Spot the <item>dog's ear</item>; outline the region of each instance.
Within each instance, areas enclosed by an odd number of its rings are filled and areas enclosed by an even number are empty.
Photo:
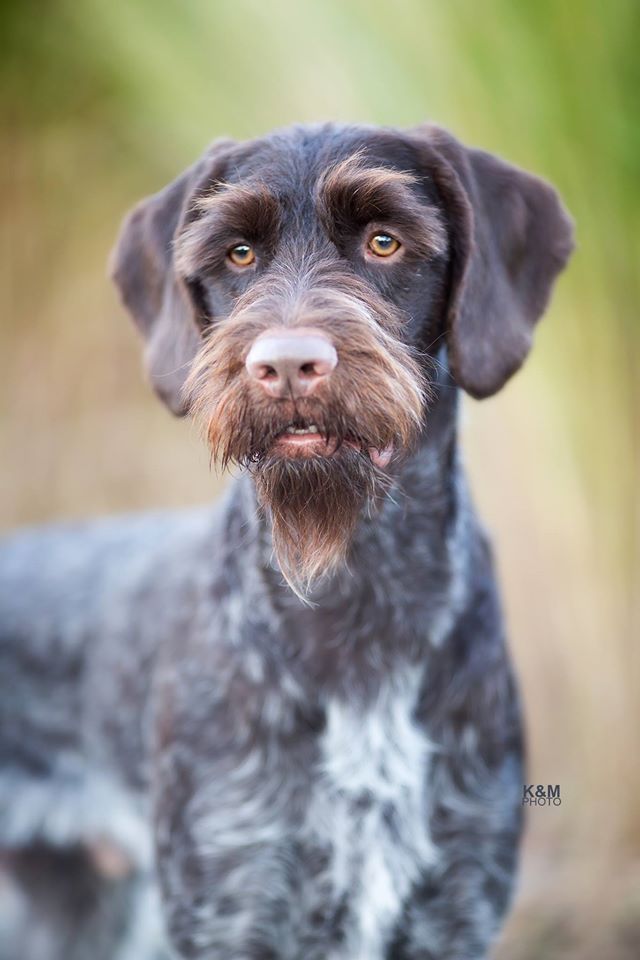
[[[225,161],[233,144],[229,141],[216,141],[198,162],[160,192],[140,202],[125,218],[110,260],[110,274],[118,289],[123,302],[145,340],[145,365],[152,387],[175,415],[184,415],[187,411],[181,392],[192,361],[201,344],[202,318],[192,291],[174,269],[174,238],[193,211],[193,201],[213,185],[222,175]]]
[[[442,129],[430,126],[419,129],[429,151],[428,167],[446,207],[450,227],[451,277],[447,318],[447,343],[451,370],[457,383],[475,398],[484,398],[498,391],[523,362],[531,346],[533,329],[547,306],[555,279],[567,262],[573,248],[573,224],[551,185],[483,151],[467,148]]]

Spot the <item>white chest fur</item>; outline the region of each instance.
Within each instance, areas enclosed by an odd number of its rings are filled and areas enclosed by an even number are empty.
[[[388,678],[374,702],[365,707],[336,700],[329,703],[326,729],[322,744],[323,786],[327,830],[332,848],[332,881],[336,897],[346,896],[348,904],[347,937],[342,950],[332,955],[332,960],[348,956],[351,960],[382,960],[389,937],[412,885],[422,870],[434,861],[434,851],[427,830],[427,791],[430,744],[412,719],[420,680],[417,669]]]

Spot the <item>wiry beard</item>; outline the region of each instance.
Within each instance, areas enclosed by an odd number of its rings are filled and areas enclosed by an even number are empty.
[[[370,513],[389,487],[389,477],[376,468],[368,456],[356,449],[344,445],[332,456],[281,457],[271,456],[252,466],[259,502],[270,516],[275,557],[285,579],[299,596],[306,596],[310,586],[322,576],[328,576],[344,563],[359,518],[363,511]]]
[[[201,423],[214,460],[224,467],[233,463],[246,467],[255,479],[260,504],[271,519],[275,556],[286,579],[299,596],[304,596],[312,582],[331,573],[347,558],[349,544],[362,511],[372,511],[393,481],[383,469],[391,455],[397,464],[411,449],[422,427],[427,385],[416,353],[401,338],[402,318],[377,298],[369,303],[369,291],[357,278],[323,273],[323,287],[309,286],[293,297],[289,285],[257,289],[239,302],[234,313],[212,327],[191,369],[184,394],[192,415]],[[313,326],[323,329],[337,350],[339,361],[326,385],[307,397],[270,397],[246,374],[245,361],[248,345],[272,326],[277,316],[286,316],[285,327]],[[278,446],[287,427],[316,425],[326,447],[297,456]]]

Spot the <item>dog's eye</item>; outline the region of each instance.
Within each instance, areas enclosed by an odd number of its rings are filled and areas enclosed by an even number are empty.
[[[373,236],[368,242],[368,248],[370,252],[379,257],[388,257],[395,253],[400,247],[400,242],[390,235],[384,233],[380,233]]]
[[[251,246],[247,244],[239,244],[230,249],[227,256],[236,266],[245,267],[252,265],[255,261],[255,254]]]

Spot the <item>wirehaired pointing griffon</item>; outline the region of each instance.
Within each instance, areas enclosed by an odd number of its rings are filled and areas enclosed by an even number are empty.
[[[494,394],[523,363],[554,283],[572,251],[572,226],[552,187],[431,125],[405,131],[331,125],[290,128],[251,142],[218,141],[169,187],[138,205],[125,221],[111,264],[116,285],[145,342],[146,365],[152,384],[173,412],[197,417],[216,461],[242,468],[216,508],[136,516],[29,531],[7,541],[1,551],[0,843],[22,907],[13,942],[23,944],[39,931],[51,957],[138,960],[166,955],[205,960],[476,960],[485,957],[509,902],[521,824],[522,746],[517,695],[507,654],[489,547],[473,512],[460,460],[456,428],[459,389],[479,399]]]

